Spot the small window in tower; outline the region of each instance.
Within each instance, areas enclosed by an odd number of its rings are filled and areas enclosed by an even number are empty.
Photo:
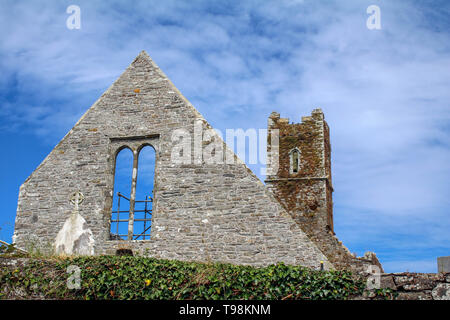
[[[299,172],[300,168],[300,150],[297,148],[290,150],[290,172],[291,174],[295,174]]]
[[[293,154],[293,172],[296,173],[298,172],[299,162],[298,152],[295,151]]]

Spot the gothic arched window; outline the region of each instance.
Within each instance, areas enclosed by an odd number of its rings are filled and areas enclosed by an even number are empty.
[[[134,231],[134,240],[146,240],[150,239],[151,222],[153,202],[154,180],[155,173],[156,153],[154,147],[146,145],[141,149],[140,149],[138,154],[139,164],[135,198],[140,200],[135,200]]]
[[[152,211],[153,211],[153,195],[155,171],[156,159],[156,153],[154,147],[147,143],[135,147],[124,146],[119,148],[115,160],[113,200],[110,233],[110,238],[114,240],[149,240],[150,238]]]
[[[131,189],[132,183],[133,159],[133,153],[131,149],[123,146],[117,154],[115,160],[113,204],[110,231],[113,239],[127,239],[129,214],[129,204],[127,208],[123,198],[122,201],[122,207],[120,204],[121,198],[125,196],[128,201],[129,197],[129,193]]]

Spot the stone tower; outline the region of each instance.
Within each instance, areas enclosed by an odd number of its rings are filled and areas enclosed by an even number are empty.
[[[278,172],[267,176],[266,183],[279,200],[284,206],[299,223],[309,230],[312,235],[328,231],[333,232],[333,218],[331,170],[329,129],[321,109],[315,109],[310,116],[302,117],[302,123],[289,123],[289,119],[280,117],[278,113],[273,112],[268,118],[268,131],[270,135],[278,128],[279,140],[279,157]],[[269,153],[273,149],[269,141],[268,146]]]
[[[358,258],[349,251],[335,236],[333,222],[333,208],[332,195],[333,189],[331,177],[331,157],[330,134],[328,125],[324,119],[324,115],[321,109],[314,109],[310,116],[303,116],[301,123],[289,123],[289,119],[280,117],[280,113],[272,112],[268,120],[268,160],[274,170],[268,173],[266,180],[266,185],[301,228],[335,266],[340,269],[365,270],[368,265],[377,265],[382,270],[381,265],[374,253],[368,252],[364,258]],[[273,159],[278,159],[277,166],[273,166]],[[271,144],[278,141],[277,149]],[[273,135],[278,135],[279,139],[272,139]]]

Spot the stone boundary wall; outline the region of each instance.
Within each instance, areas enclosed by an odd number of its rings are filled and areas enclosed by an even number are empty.
[[[404,272],[402,273],[386,273],[379,275],[381,276],[380,283],[381,289],[390,289],[398,295],[392,299],[399,300],[450,300],[450,273],[416,273]],[[372,291],[366,291],[363,297],[358,297],[357,300],[376,300],[381,299]]]
[[[380,275],[381,279],[380,278],[381,289],[390,289],[398,295],[396,297],[392,296],[391,300],[450,300],[450,273],[414,273],[405,272],[401,273],[384,273]],[[0,268],[4,268],[13,269],[20,268],[29,261],[29,258],[10,258],[0,257]],[[363,296],[359,296],[353,297],[352,300],[379,300],[384,298],[376,295],[374,291],[367,290]]]

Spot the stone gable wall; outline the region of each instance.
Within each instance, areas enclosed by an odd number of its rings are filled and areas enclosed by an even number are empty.
[[[179,92],[144,51],[86,113],[25,182],[20,189],[14,237],[15,242],[19,248],[34,247],[44,251],[51,251],[57,234],[74,209],[69,200],[70,195],[78,191],[84,195],[84,200],[78,211],[87,223],[82,227],[92,233],[95,254],[114,254],[118,249],[129,248],[136,252],[160,258],[207,261],[219,261],[240,264],[262,265],[281,262],[318,268],[323,260],[326,268],[331,268],[332,264],[306,235],[258,178],[235,156],[236,164],[177,164],[170,160],[173,146],[172,133],[177,129],[183,129],[193,135],[195,123],[200,120],[207,129],[208,123]],[[151,240],[139,241],[110,240],[110,222],[113,192],[114,170],[114,156],[122,144],[138,150],[137,139],[156,148],[155,186]]]

